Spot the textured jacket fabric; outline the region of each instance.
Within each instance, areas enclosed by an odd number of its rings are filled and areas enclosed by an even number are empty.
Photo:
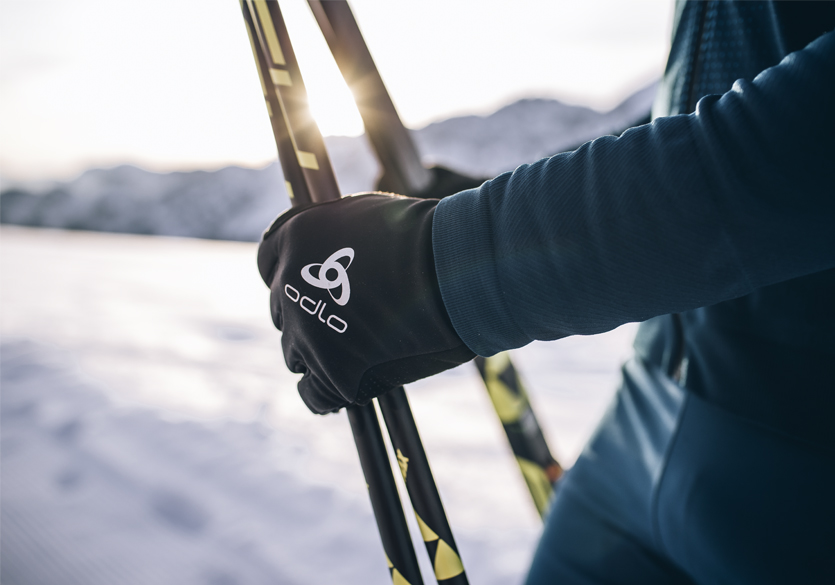
[[[835,445],[835,431],[829,421],[835,402],[835,218],[835,13],[833,3],[697,2],[677,5],[671,54],[656,105],[654,123],[629,130],[620,137],[601,137],[576,150],[526,165],[440,202],[433,223],[433,250],[444,302],[458,334],[472,350],[484,356],[539,340],[603,332],[627,322],[644,321],[636,341],[638,356],[665,368],[677,360],[683,387],[729,410],[817,444]]]

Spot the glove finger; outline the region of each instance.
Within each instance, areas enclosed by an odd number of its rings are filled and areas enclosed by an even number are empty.
[[[294,343],[292,336],[284,331],[281,342],[285,363],[290,371],[304,375],[298,384],[298,391],[304,403],[311,411],[317,414],[325,414],[335,412],[351,403],[334,386],[331,380],[326,377],[326,368],[317,360],[317,356],[307,351],[304,344]],[[288,327],[292,331],[294,326],[292,322],[288,322]]]
[[[283,291],[281,290],[279,286],[272,286],[270,296],[270,312],[274,325],[279,331],[283,331],[283,323],[281,307]]]
[[[475,354],[466,345],[462,344],[449,350],[405,358],[376,365],[365,372],[360,382],[358,393],[354,402],[361,405],[366,404],[373,398],[390,391],[395,388],[436,374],[458,366],[474,358]]]
[[[301,399],[310,410],[317,414],[326,414],[336,412],[350,403],[334,389],[330,385],[323,383],[308,370],[298,384],[298,389]]]

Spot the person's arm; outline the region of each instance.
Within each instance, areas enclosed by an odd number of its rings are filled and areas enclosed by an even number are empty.
[[[671,116],[628,131],[619,138],[603,137],[567,153],[507,172],[477,188],[443,200],[436,209],[432,234],[435,263],[445,307],[457,332],[470,349],[484,356],[539,340],[606,331],[624,323],[699,307],[742,296],[761,286],[835,267],[835,34],[830,32],[750,81],[738,81],[727,94],[702,98],[694,115]]]
[[[740,296],[762,286],[835,266],[835,153],[830,137],[835,127],[835,33],[829,33],[749,82],[738,82],[728,94],[703,98],[694,115],[664,118],[614,137],[600,138],[576,150],[528,165],[440,201],[371,194],[295,209],[280,216],[265,234],[258,255],[259,271],[271,290],[271,312],[276,326],[283,331],[282,346],[288,368],[303,375],[298,391],[313,412],[331,412],[349,404],[363,404],[386,391],[467,361],[476,353],[487,355],[533,341],[599,332],[656,315],[703,306]]]

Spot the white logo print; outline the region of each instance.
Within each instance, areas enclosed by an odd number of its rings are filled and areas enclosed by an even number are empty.
[[[332,298],[338,305],[343,306],[350,300],[350,286],[346,270],[351,264],[354,258],[354,249],[347,247],[335,252],[322,263],[315,263],[305,266],[301,271],[301,275],[306,282],[318,288],[326,289]],[[332,280],[327,279],[330,271],[336,271],[336,278]],[[334,295],[333,290],[341,287],[339,298]],[[337,260],[347,257],[348,261],[344,266]],[[317,277],[310,272],[313,268],[318,268]]]

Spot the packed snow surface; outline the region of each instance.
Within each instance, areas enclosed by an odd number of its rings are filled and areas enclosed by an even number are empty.
[[[296,376],[285,370],[280,353],[280,337],[268,318],[268,291],[256,274],[255,244],[6,227],[1,230],[2,296],[0,315],[2,394],[2,584],[7,585],[127,585],[386,584],[390,581],[345,414],[317,417],[307,411],[295,393]],[[516,584],[522,579],[541,526],[475,368],[466,365],[409,388],[413,408],[471,584]],[[619,380],[618,366],[628,354],[634,325],[604,335],[533,344],[513,353],[553,449],[562,462],[570,465],[593,429]],[[432,573],[420,542],[416,542],[427,584]]]

